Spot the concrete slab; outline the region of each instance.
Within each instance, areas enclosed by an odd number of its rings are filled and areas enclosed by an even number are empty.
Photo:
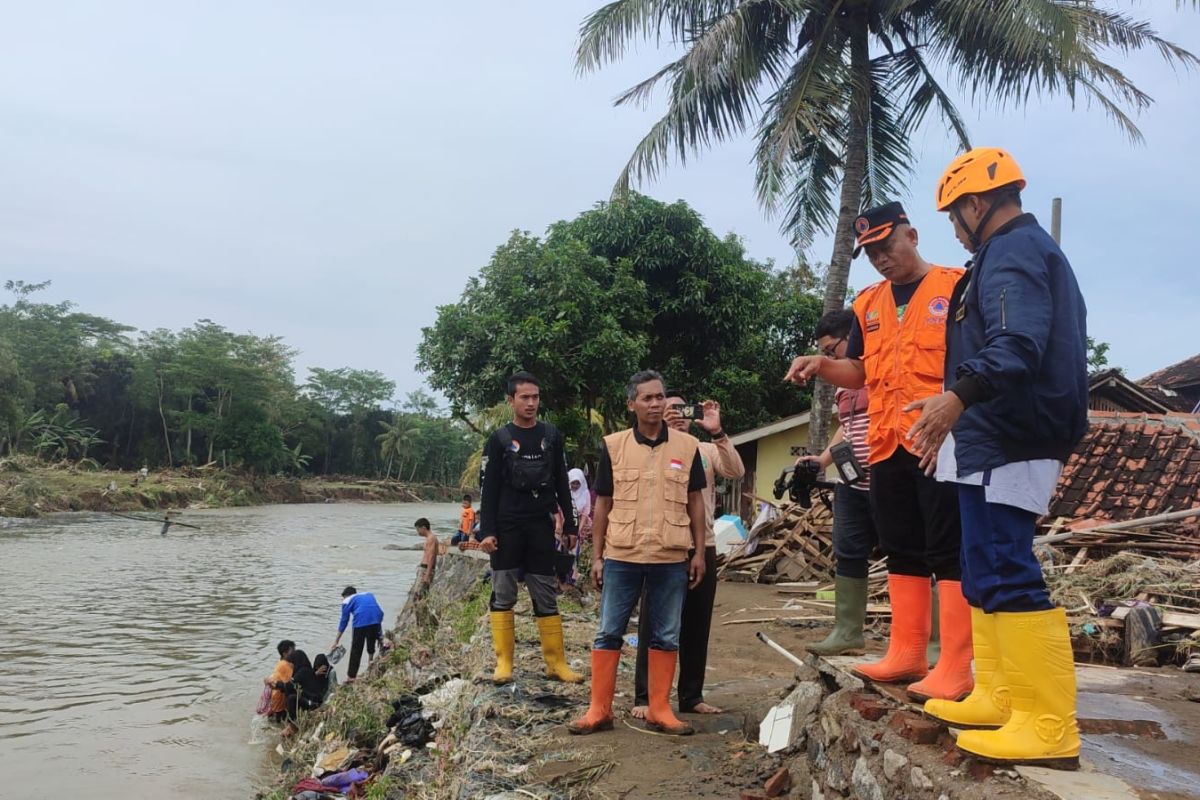
[[[1101,773],[1083,770],[1072,772],[1027,766],[1017,766],[1016,771],[1027,780],[1035,783],[1064,800],[1079,800],[1083,798],[1090,800],[1140,800],[1130,785],[1119,778]]]

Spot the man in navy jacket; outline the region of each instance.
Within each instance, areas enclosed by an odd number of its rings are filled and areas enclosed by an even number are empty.
[[[1020,193],[1027,183],[1013,157],[999,148],[975,148],[952,161],[936,190],[938,210],[948,212],[958,239],[975,258],[951,298],[947,331],[946,392],[910,406],[923,412],[908,434],[924,457],[922,464],[942,480],[957,483],[962,524],[962,587],[971,609],[976,688],[964,701],[928,700],[925,712],[965,730],[956,741],[960,749],[991,760],[1073,768],[1078,765],[1079,739],[1075,716],[1075,675],[1065,613],[1051,603],[1032,544],[1038,517],[1045,514],[1063,465],[1087,428],[1086,308],[1070,264],[1058,245],[1021,206]]]

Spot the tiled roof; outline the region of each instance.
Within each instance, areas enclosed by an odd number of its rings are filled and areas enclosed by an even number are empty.
[[[1181,410],[1171,403],[1165,402],[1163,393],[1156,389],[1150,389],[1138,385],[1126,378],[1119,369],[1111,369],[1089,376],[1089,408],[1096,410],[1153,413],[1165,413],[1175,410]]]
[[[1048,516],[1119,521],[1200,506],[1200,414],[1145,414],[1091,411],[1089,429],[1064,468]]]
[[[1200,386],[1200,353],[1189,358],[1159,370],[1138,381],[1142,386],[1152,386],[1170,388],[1176,388]]]

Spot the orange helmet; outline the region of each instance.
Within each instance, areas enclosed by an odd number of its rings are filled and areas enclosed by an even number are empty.
[[[947,168],[938,183],[936,194],[936,206],[938,211],[946,211],[956,200],[965,195],[982,193],[1013,184],[1018,191],[1025,188],[1026,182],[1015,159],[1005,150],[992,147],[979,147],[962,154],[953,160]]]

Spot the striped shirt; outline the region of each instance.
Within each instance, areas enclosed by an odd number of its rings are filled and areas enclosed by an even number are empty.
[[[864,471],[864,478],[851,487],[860,490],[868,490],[870,481],[868,433],[869,418],[867,413],[868,405],[868,397],[866,388],[853,390],[838,388],[835,394],[839,420],[843,433],[843,439],[851,444],[856,458]]]

